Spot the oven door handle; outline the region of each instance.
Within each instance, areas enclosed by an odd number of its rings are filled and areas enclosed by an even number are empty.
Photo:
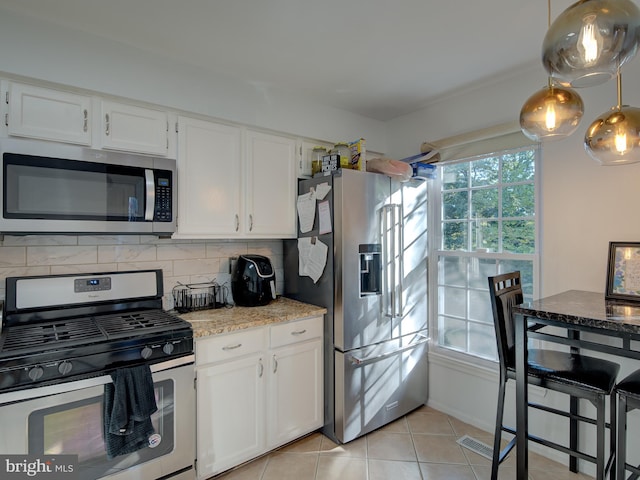
[[[13,403],[51,395],[69,392],[106,384],[111,383],[112,379],[110,375],[106,374],[101,376],[69,381],[56,384],[39,387],[35,386],[34,387],[0,394],[0,405],[8,403]],[[151,373],[155,373],[195,363],[195,354],[191,354],[185,356],[150,365]]]

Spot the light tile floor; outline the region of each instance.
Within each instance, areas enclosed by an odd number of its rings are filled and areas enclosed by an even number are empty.
[[[492,435],[431,408],[425,406],[378,430],[344,445],[337,445],[322,434],[315,433],[229,472],[216,476],[214,480],[481,480],[490,479],[491,462],[485,458],[459,446],[455,440],[466,434],[487,444],[492,445]],[[592,480],[588,475],[571,473],[566,466],[549,460],[534,453],[529,453],[529,480]],[[499,480],[515,479],[515,456],[513,451],[500,467]]]

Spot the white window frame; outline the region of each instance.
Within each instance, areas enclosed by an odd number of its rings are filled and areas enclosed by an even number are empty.
[[[540,206],[541,152],[540,145],[530,145],[518,148],[511,148],[507,147],[494,153],[456,159],[440,163],[437,172],[437,179],[429,183],[429,230],[431,234],[429,249],[429,302],[430,328],[432,340],[432,352],[465,362],[472,362],[477,365],[494,368],[498,359],[491,360],[470,353],[456,350],[440,345],[439,318],[440,289],[439,272],[441,257],[454,257],[472,259],[476,258],[490,260],[526,260],[532,262],[533,282],[532,297],[537,299],[540,286],[540,255],[541,245],[540,224]],[[442,241],[442,166],[457,163],[464,163],[529,149],[535,149],[535,171],[534,184],[535,206],[534,222],[535,236],[535,252],[531,254],[524,254],[441,250]],[[487,285],[486,300],[490,312],[490,302]],[[469,315],[466,311],[465,321],[469,323]],[[467,286],[469,279],[467,275]]]

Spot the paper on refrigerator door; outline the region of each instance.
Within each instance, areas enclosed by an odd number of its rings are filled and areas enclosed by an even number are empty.
[[[319,280],[323,273],[327,262],[328,246],[315,237],[298,238],[299,264],[299,276],[309,276],[315,284]]]
[[[298,196],[297,203],[297,208],[300,232],[305,233],[309,232],[313,227],[315,216],[315,211],[316,201],[315,192],[312,191]]]

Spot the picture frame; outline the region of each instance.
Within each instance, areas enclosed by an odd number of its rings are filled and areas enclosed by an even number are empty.
[[[636,302],[640,303],[640,242],[610,242],[608,260],[605,299],[628,302]]]

